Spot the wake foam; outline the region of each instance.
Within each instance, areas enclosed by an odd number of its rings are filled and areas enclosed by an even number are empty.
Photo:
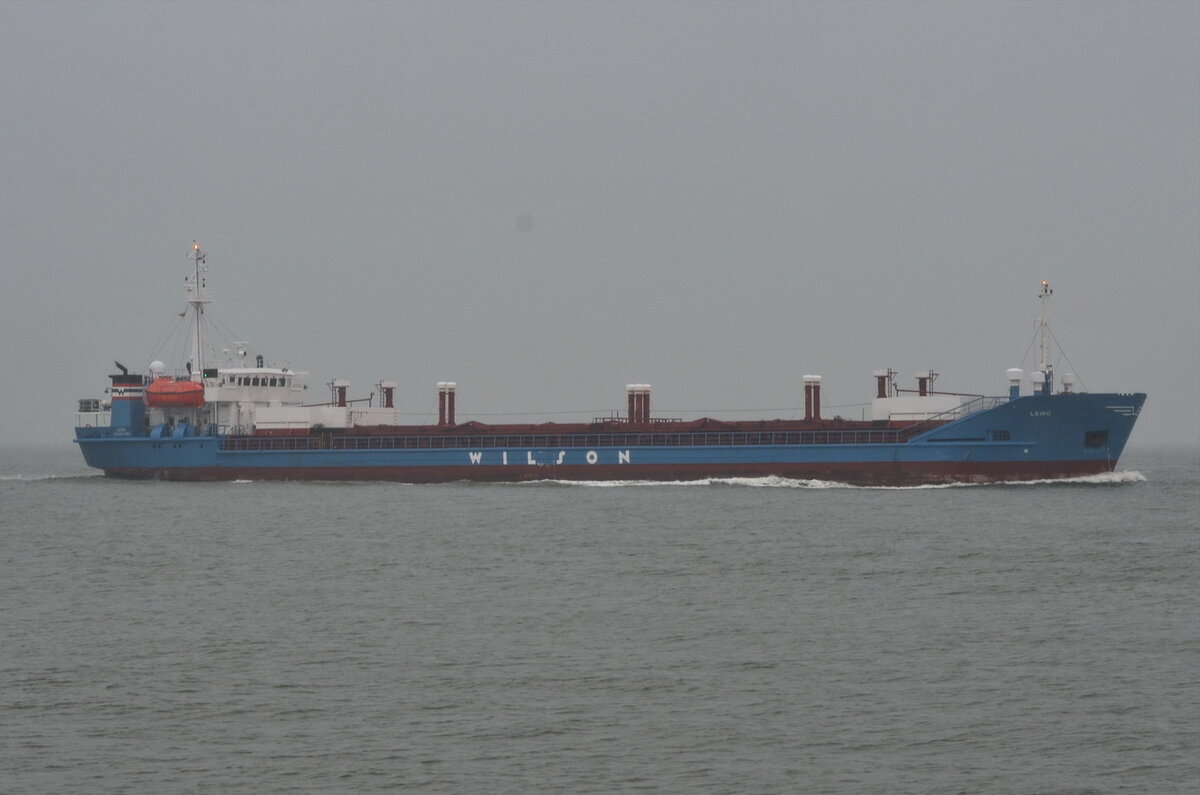
[[[1119,485],[1146,482],[1147,478],[1139,471],[1118,471],[1106,473],[1067,478],[971,483],[962,482],[905,486],[865,486],[833,481],[810,479],[793,479],[776,476],[754,477],[711,478],[669,481],[643,480],[593,481],[558,480],[542,480],[521,482],[523,486],[553,485],[594,488],[657,487],[691,487],[724,486],[751,488],[780,488],[820,490],[831,489],[886,490],[933,490],[963,488],[1008,487],[1020,487],[1054,485]]]
[[[668,481],[646,480],[586,481],[550,479],[491,484],[502,486],[564,486],[590,488],[671,487],[723,487],[808,489],[813,490],[841,489],[878,490],[925,490],[963,488],[1051,486],[1076,485],[1109,486],[1147,482],[1147,477],[1138,470],[1125,470],[1077,477],[979,483],[952,483],[905,486],[860,486],[841,482],[812,479],[795,479],[776,476],[713,478]],[[0,475],[0,482],[37,482],[104,479],[102,472],[92,474],[64,475]],[[346,482],[340,481],[309,481],[326,485],[362,485],[371,481]],[[251,479],[236,479],[228,482],[232,484],[251,484],[259,482]]]
[[[28,475],[24,474],[8,475],[0,475],[0,482],[40,482],[62,480],[87,480],[99,477],[104,478],[103,473],[98,473],[92,474],[54,475]]]
[[[1048,479],[996,483],[991,485],[1018,486],[1079,484],[1094,485],[1116,485],[1145,482],[1149,479],[1140,472],[1135,470],[1124,470],[1070,478]]]
[[[757,477],[705,478],[691,480],[662,481],[658,480],[623,480],[601,481],[563,480],[540,480],[523,482],[519,485],[557,485],[596,488],[631,487],[688,487],[727,486],[757,488],[795,488],[810,489],[855,488],[849,484],[818,480],[792,479],[776,476]]]

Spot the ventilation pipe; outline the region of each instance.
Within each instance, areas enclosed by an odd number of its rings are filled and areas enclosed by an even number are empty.
[[[626,384],[629,423],[650,423],[650,400],[651,384]]]
[[[1037,370],[1032,373],[1033,389],[1034,394],[1047,394],[1047,375],[1045,371]]]
[[[444,382],[437,382],[438,392],[439,426],[451,425],[455,425],[455,394],[457,385],[456,382]]]
[[[821,376],[817,375],[807,375],[803,375],[805,395],[805,421],[809,421],[820,420],[820,388]]]
[[[893,372],[889,369],[880,369],[874,371],[874,376],[877,381],[877,398],[887,398],[889,385]]]
[[[1018,398],[1020,393],[1020,385],[1024,375],[1024,371],[1019,368],[1009,368],[1006,373],[1008,378],[1009,388],[1009,398],[1014,399]]]
[[[334,392],[334,401],[337,407],[347,407],[347,392],[350,382],[342,379],[334,379],[332,385]]]
[[[394,408],[394,390],[397,385],[395,382],[387,381],[382,381],[378,384],[381,394],[381,403],[383,408]]]

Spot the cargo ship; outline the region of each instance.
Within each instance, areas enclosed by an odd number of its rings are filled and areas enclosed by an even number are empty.
[[[1146,398],[1144,393],[1089,393],[1077,390],[1073,374],[1065,373],[1058,387],[1049,355],[1046,308],[1052,289],[1042,281],[1038,365],[1027,375],[1020,367],[1006,370],[1007,393],[992,396],[936,391],[934,371],[917,372],[915,388],[902,388],[893,369],[875,370],[869,418],[823,417],[820,375],[803,375],[803,419],[798,404],[792,418],[731,421],[704,417],[687,420],[654,415],[649,384],[626,384],[622,409],[587,422],[491,424],[456,417],[457,383],[437,383],[437,423],[402,424],[394,399],[396,382],[381,380],[368,399],[350,398],[348,381],[330,380],[328,401],[308,402],[307,373],[268,363],[240,343],[217,353],[210,343],[205,314],[209,302],[206,255],[194,244],[185,283],[189,357],[174,374],[159,360],[137,373],[118,363],[103,397],[79,400],[74,435],[87,464],[113,477],[191,481],[238,480],[368,480],[419,483],[458,481],[669,481],[770,476],[874,486],[902,486],[1073,478],[1114,470]]]

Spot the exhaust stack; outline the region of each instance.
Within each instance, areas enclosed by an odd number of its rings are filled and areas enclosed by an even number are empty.
[[[121,373],[110,375],[111,417],[111,428],[125,428],[131,436],[145,433],[145,417],[144,386],[145,380],[142,375],[131,375],[126,367],[119,362],[114,362]]]

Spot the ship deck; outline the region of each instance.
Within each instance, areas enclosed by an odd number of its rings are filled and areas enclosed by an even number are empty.
[[[824,428],[801,430],[706,430],[601,432],[585,433],[556,432],[480,433],[445,433],[351,434],[327,432],[300,436],[229,436],[220,438],[221,451],[279,451],[323,449],[342,450],[542,448],[560,449],[618,447],[675,447],[778,445],[849,445],[898,444],[933,426],[921,423],[899,428]]]

